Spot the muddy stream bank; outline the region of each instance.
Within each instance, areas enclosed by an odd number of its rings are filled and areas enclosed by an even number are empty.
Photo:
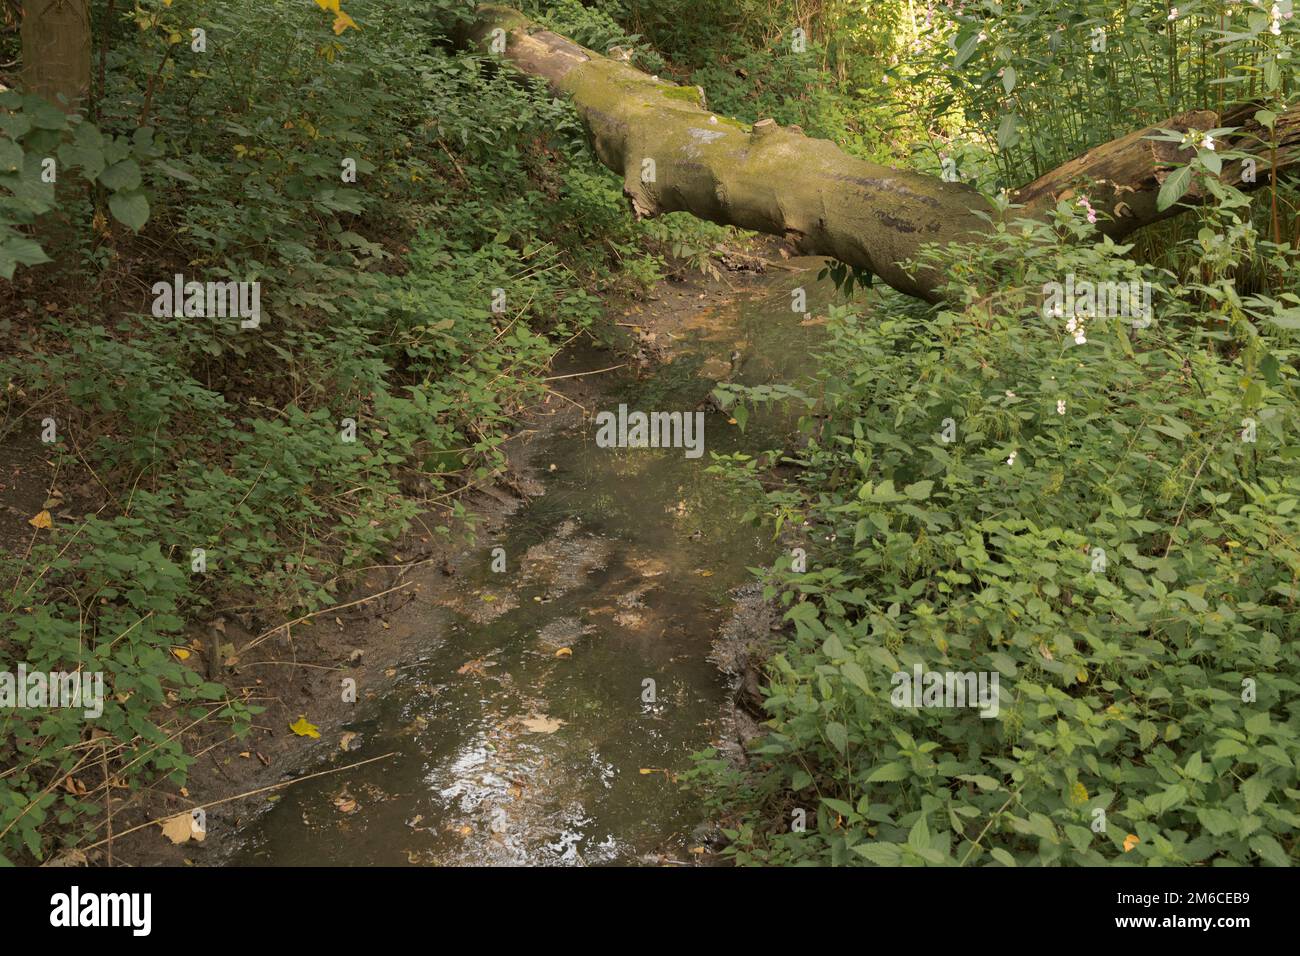
[[[386,759],[304,781],[266,798],[214,862],[238,865],[590,865],[692,861],[703,813],[672,777],[690,766],[690,754],[730,735],[727,679],[709,659],[712,643],[733,613],[733,590],[752,580],[747,568],[770,563],[776,550],[768,532],[739,521],[746,507],[718,476],[706,474],[710,454],[788,447],[790,417],[753,415],[743,432],[707,399],[716,381],[793,384],[812,370],[809,352],[820,330],[791,308],[791,288],[804,285],[812,314],[822,313],[829,290],[814,283],[816,272],[781,269],[738,281],[735,295],[696,308],[684,294],[672,323],[642,341],[651,349],[672,342],[644,372],[627,367],[583,378],[589,390],[554,425],[538,421],[527,454],[537,493],[463,555],[447,587],[416,597],[414,656],[399,663],[385,694],[358,702],[341,738],[314,743],[312,773],[391,753]],[[630,411],[703,413],[703,455],[689,458],[685,448],[600,448],[594,415],[622,405]],[[611,366],[611,354],[583,345],[559,356],[554,375],[575,375]]]

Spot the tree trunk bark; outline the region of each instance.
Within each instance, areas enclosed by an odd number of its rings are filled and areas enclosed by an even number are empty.
[[[935,302],[941,277],[928,271],[910,272],[902,266],[926,244],[976,239],[990,230],[991,205],[972,187],[913,172],[881,166],[849,156],[829,141],[809,138],[797,127],[781,127],[769,118],[750,125],[710,112],[699,88],[680,87],[644,73],[620,60],[600,55],[541,27],[507,6],[484,5],[463,39],[505,57],[524,73],[545,79],[554,91],[572,98],[600,162],[623,176],[623,189],[638,217],[684,210],[709,221],[787,237],[803,252],[828,256],[871,272],[896,290]],[[1083,190],[1102,217],[1098,228],[1116,239],[1177,212],[1179,207],[1157,212],[1155,199],[1172,163],[1186,162],[1190,155],[1177,156],[1177,145],[1144,139],[1162,128],[1182,131],[1248,123],[1241,108],[1222,122],[1214,111],[1192,111],[1098,147],[1014,192],[1012,200],[1026,207],[1012,215],[1037,218]],[[1300,108],[1293,108],[1277,120],[1282,146],[1277,153],[1279,169],[1300,162]],[[1241,163],[1225,165],[1224,179],[1241,185]],[[1255,186],[1268,182],[1267,159],[1261,159]]]
[[[91,72],[91,30],[89,14],[89,0],[27,0],[21,28],[24,92],[43,95],[67,112],[76,109],[88,94]]]

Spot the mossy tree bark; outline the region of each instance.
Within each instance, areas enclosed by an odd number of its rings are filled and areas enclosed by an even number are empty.
[[[685,210],[702,219],[787,237],[804,252],[829,256],[871,272],[896,289],[934,302],[940,277],[922,271],[912,275],[902,265],[926,244],[973,239],[988,231],[992,206],[972,187],[913,172],[881,166],[849,156],[831,142],[808,137],[797,127],[782,127],[769,119],[750,125],[710,112],[700,89],[681,87],[648,75],[619,60],[603,56],[539,26],[511,8],[485,4],[464,39],[505,57],[524,73],[545,79],[554,91],[571,97],[601,162],[623,176],[624,191],[638,217]],[[1172,163],[1185,162],[1174,145],[1145,139],[1162,128],[1184,131],[1236,124],[1211,111],[1194,111],[1102,145],[1014,192],[1013,201],[1026,207],[1015,215],[1039,217],[1086,186],[1093,207],[1114,217],[1101,223],[1102,231],[1117,239],[1178,210],[1156,211],[1156,195]],[[1300,159],[1300,109],[1279,116],[1278,168],[1294,166]],[[1224,177],[1240,183],[1240,163],[1225,168]],[[1249,142],[1246,130],[1235,139]]]

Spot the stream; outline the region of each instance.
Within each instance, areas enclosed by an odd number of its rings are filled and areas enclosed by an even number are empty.
[[[739,522],[747,506],[718,476],[704,474],[712,452],[751,452],[786,446],[793,418],[772,413],[752,415],[743,433],[725,414],[701,404],[721,376],[748,384],[798,381],[812,370],[809,354],[819,331],[791,310],[790,288],[805,285],[811,313],[823,309],[830,290],[814,282],[815,272],[775,271],[744,281],[734,298],[683,307],[688,319],[668,362],[639,378],[626,369],[601,376],[596,410],[705,411],[704,456],[689,459],[682,448],[598,448],[594,422],[546,431],[535,442],[529,456],[545,492],[514,511],[499,532],[481,537],[444,594],[418,599],[421,657],[400,664],[392,689],[380,699],[362,700],[346,730],[355,736],[348,751],[322,746],[315,772],[395,751],[388,759],[304,781],[283,791],[239,833],[227,862],[239,865],[600,865],[690,861],[703,811],[672,777],[691,766],[690,756],[724,735],[725,678],[707,658],[716,632],[729,615],[731,590],[753,579],[746,568],[769,564],[775,555],[770,532]],[[611,355],[585,346],[559,358],[556,374],[608,367]]]

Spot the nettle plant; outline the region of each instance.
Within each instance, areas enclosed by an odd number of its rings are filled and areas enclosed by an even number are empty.
[[[143,186],[144,171],[161,155],[152,127],[142,125],[129,136],[106,133],[77,113],[67,114],[42,97],[10,91],[0,94],[0,277],[11,281],[18,266],[32,266],[51,261],[49,251],[24,228],[89,190],[92,201],[101,199],[114,218],[137,232],[148,218],[149,207]]]
[[[1300,350],[1296,296],[1235,293],[1224,269],[1193,285],[1125,258],[1129,247],[1098,239],[1078,202],[1061,204],[1052,223],[1009,222],[982,243],[929,252],[923,263],[948,275],[945,308],[929,309],[890,296],[868,314],[834,308],[815,410],[806,418],[807,446],[791,458],[803,495],[767,495],[766,518],[781,522],[808,557],[802,574],[786,559],[767,574],[766,593],[784,607],[794,636],[770,661],[765,703],[771,731],[754,750],[757,770],[745,776],[705,754],[700,774],[727,780],[730,850],[739,862],[819,862],[923,865],[1288,864],[1297,857],[1300,725],[1294,706],[1300,624]],[[920,664],[929,671],[999,675],[1000,713],[990,720],[974,710],[894,707],[892,678]],[[1154,320],[1044,308],[1047,287],[1072,282],[1151,282]],[[1300,260],[1286,247],[1267,248],[1281,288],[1296,289]],[[1210,208],[1204,226],[1234,221],[1231,209]],[[803,809],[806,829],[790,825]]]

